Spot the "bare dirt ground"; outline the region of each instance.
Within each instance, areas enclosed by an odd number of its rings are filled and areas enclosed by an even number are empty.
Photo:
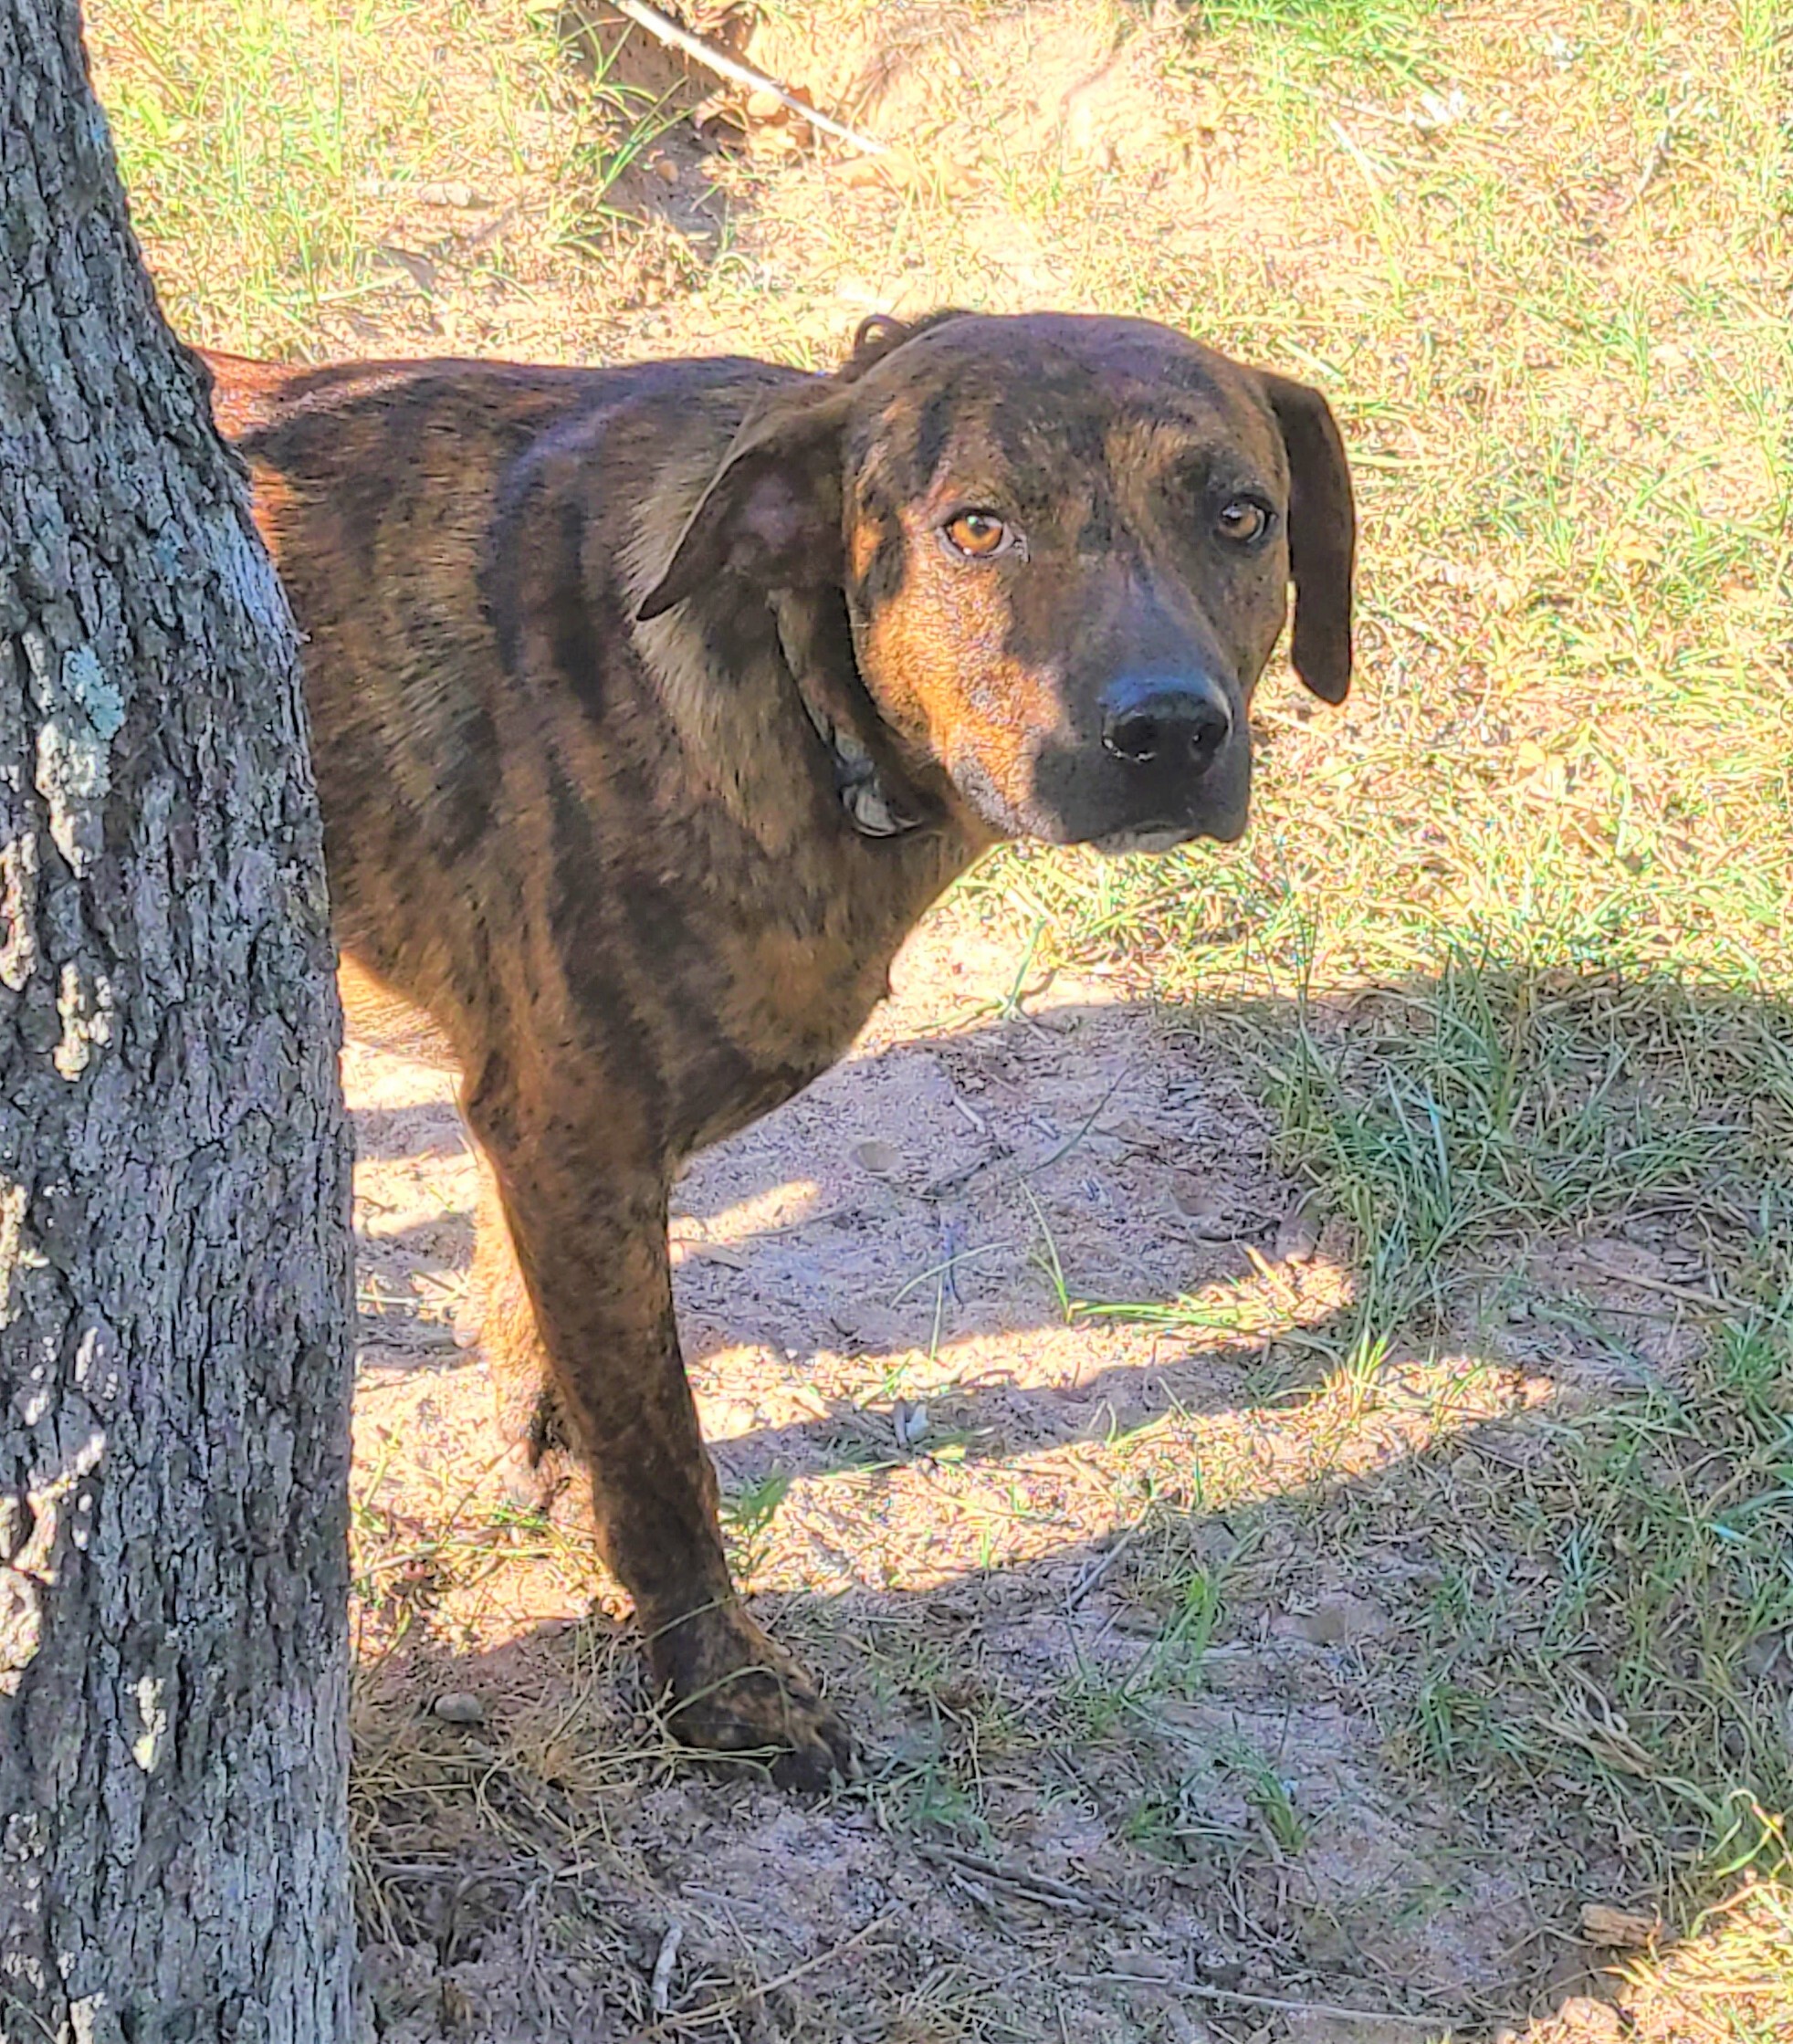
[[[924,928],[855,1055],[796,1102],[694,1167],[676,1199],[678,1305],[706,1427],[732,1508],[738,1562],[767,1617],[819,1668],[868,1743],[868,1783],[819,1810],[666,1766],[611,1591],[576,1536],[515,1515],[497,1470],[484,1368],[454,1344],[477,1183],[443,1071],[404,1050],[351,1042],[344,1067],[361,1146],[357,1210],[363,1290],[354,1498],[363,1546],[360,1788],[364,1877],[384,1939],[369,1953],[385,2035],[631,2036],[650,2015],[653,1963],[677,1925],[666,2034],[853,2038],[1400,2038],[1463,2032],[1589,1983],[1599,1955],[1574,1934],[1577,1902],[1623,1908],[1636,1873],[1583,1816],[1544,1795],[1498,1821],[1418,1787],[1389,1740],[1414,1675],[1404,1639],[1440,1585],[1438,1560],[1418,1525],[1328,1552],[1328,1524],[1383,1513],[1415,1460],[1444,1467],[1464,1506],[1489,1469],[1543,1453],[1528,1416],[1614,1380],[1599,1342],[1577,1357],[1526,1324],[1383,1373],[1370,1412],[1342,1385],[1316,1392],[1300,1345],[1352,1295],[1337,1226],[1305,1213],[1222,1012],[1160,1014],[1110,980],[1030,973],[1025,932],[959,910]],[[1641,1300],[1650,1360],[1672,1369],[1693,1347],[1674,1312],[1651,1317],[1674,1263],[1622,1241],[1581,1244],[1588,1266],[1542,1275],[1552,1291],[1603,1271],[1608,1298]],[[1618,2035],[1598,1987],[1537,2038]],[[1175,1328],[1087,1308],[1183,1302]],[[477,1724],[432,1721],[436,1699],[476,1697]]]
[[[783,1630],[816,1657],[871,1745],[875,1787],[816,1813],[762,1789],[652,1777],[607,1595],[581,1557],[508,1521],[489,1431],[485,1370],[454,1347],[450,1324],[468,1252],[475,1179],[442,1072],[404,1054],[354,1043],[344,1062],[361,1145],[357,1204],[364,1295],[356,1495],[362,1524],[427,1526],[431,1582],[405,1581],[402,1558],[382,1555],[363,1619],[371,1633],[403,1609],[416,1628],[363,1706],[372,1739],[389,1729],[400,1768],[435,1748],[446,1766],[525,1783],[498,1828],[523,1832],[459,1934],[479,1951],[529,1896],[532,1927],[568,1883],[582,1913],[601,1907],[604,1875],[631,1899],[607,1932],[648,1971],[668,1924],[680,1923],[679,2003],[733,2000],[751,1980],[843,1953],[774,1996],[850,2036],[853,1978],[871,1971],[917,2037],[961,1997],[1001,1997],[1010,2033],[1048,2035],[1054,2005],[1079,2036],[1128,2036],[1128,2004],[1169,2005],[1161,1986],[1064,1989],[1066,1953],[1090,1976],[1136,1964],[1155,1980],[1204,1968],[1274,1991],[1240,1933],[1263,1906],[1296,1926],[1238,1783],[1200,1815],[1253,1870],[1165,1866],[1125,1835],[1132,1785],[1043,1735],[1082,1686],[1097,1698],[1152,1658],[1159,1624],[1129,1619],[1129,1557],[1111,1546],[1118,1497],[1151,1487],[1136,1447],[1250,1408],[1251,1338],[1201,1347],[1136,1326],[1067,1325],[1060,1281],[1089,1298],[1160,1301],[1211,1285],[1241,1302],[1263,1286],[1318,1316],[1336,1304],[1342,1275],[1328,1261],[1269,1264],[1295,1192],[1268,1164],[1269,1127],[1218,1054],[1098,983],[1025,987],[1020,942],[960,918],[930,928],[903,958],[896,991],[846,1065],[688,1174],[676,1202],[679,1304],[693,1374],[751,1579]],[[1206,1747],[1220,1726],[1320,1802],[1348,1809],[1358,1766],[1326,1669],[1385,1619],[1368,1600],[1317,1585],[1308,1611],[1274,1615],[1265,1655],[1186,1637],[1174,1658],[1228,1673],[1192,1686],[1171,1732]],[[431,2011],[512,1974],[517,1948],[500,1928],[494,1955],[461,1955],[439,1912],[469,1868],[460,1854],[414,1874],[372,1866],[401,1934],[428,1925],[434,1946],[404,1960]],[[1337,1907],[1423,1852],[1424,1824],[1388,1810],[1372,1838],[1353,1814],[1307,1906]],[[486,1726],[425,1734],[418,1721],[432,1687],[481,1697]],[[952,1777],[993,1718],[1002,1726],[974,1812]],[[1290,1663],[1312,1663],[1311,1700],[1289,1693]],[[1463,1960],[1431,1960],[1436,1986],[1459,1987]],[[1259,1452],[1276,1457],[1274,1416],[1263,1413]],[[1219,1898],[1242,1880],[1232,1936]],[[1042,1811],[1039,1767],[1061,1777]],[[1216,1520],[1214,1558],[1236,1545]],[[614,1787],[592,1780],[613,1752]]]

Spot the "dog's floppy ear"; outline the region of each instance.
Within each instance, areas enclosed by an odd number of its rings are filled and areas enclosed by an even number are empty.
[[[685,527],[661,578],[637,605],[637,620],[653,620],[720,574],[745,578],[768,590],[813,587],[842,580],[844,571],[842,498],[843,435],[851,399],[850,391],[819,380],[779,393],[749,416]]]
[[[1290,571],[1295,595],[1291,661],[1300,679],[1312,693],[1332,705],[1343,702],[1348,693],[1352,669],[1352,614],[1356,525],[1351,477],[1341,436],[1326,398],[1316,389],[1260,370],[1258,375],[1285,445],[1292,485],[1289,528]]]

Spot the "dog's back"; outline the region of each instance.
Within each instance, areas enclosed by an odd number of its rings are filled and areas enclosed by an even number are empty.
[[[668,1013],[683,1005],[682,1036],[710,1040],[717,1074],[693,1077],[668,1118],[687,1138],[739,1120],[716,1115],[725,1065],[746,1103],[787,1091],[836,1053],[883,987],[883,969],[855,929],[814,952],[812,974],[778,973],[755,952],[768,924],[846,916],[854,889],[830,786],[817,785],[800,704],[775,675],[777,632],[764,609],[696,634],[678,620],[638,629],[631,611],[755,398],[800,372],[733,358],[592,370],[445,362],[285,369],[211,354],[215,415],[250,466],[255,511],[306,639],[307,693],[339,942],[363,968],[437,1018],[472,1072],[503,1045],[574,1031],[573,1005],[638,1016],[646,1066],[688,1063]],[[784,986],[794,1024],[765,1028],[767,1076],[739,1030],[705,1030],[701,1018],[746,983]],[[871,908],[880,921],[917,912],[951,869],[929,854],[914,887],[880,888]],[[603,959],[603,987],[572,987],[567,961]]]

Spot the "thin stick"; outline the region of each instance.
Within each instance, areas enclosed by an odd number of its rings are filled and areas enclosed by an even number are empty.
[[[1091,1892],[1082,1890],[1018,1866],[1007,1866],[978,1855],[948,1847],[919,1843],[914,1849],[925,1860],[962,1868],[1036,1902],[1156,1928],[1142,1913]]]
[[[1109,1571],[1126,1551],[1140,1530],[1140,1522],[1136,1521],[1120,1534],[1104,1552],[1086,1564],[1063,1607],[1064,1615],[1072,1615],[1101,1583]]]
[[[673,21],[644,0],[609,0],[609,4],[620,14],[662,43],[676,48],[733,83],[773,95],[781,104],[816,128],[866,154],[876,156],[889,153],[886,144],[833,120],[801,100],[767,75],[723,53]]]
[[[1635,209],[1647,194],[1669,160],[1676,141],[1675,124],[1672,119],[1663,128],[1621,212],[1621,216]]]
[[[684,1931],[682,1923],[675,1919],[669,1923],[661,1944],[652,1973],[650,1990],[650,2005],[655,2017],[666,2016],[668,2008],[672,1977]]]
[[[1394,2010],[1361,2008],[1326,2003],[1261,1996],[1199,1983],[1114,1972],[1060,1976],[1064,1985],[1098,1985],[1123,1984],[1154,1987],[1163,1992],[1271,2011],[1326,2017],[1333,2019],[1391,2023],[1449,2032],[1453,2025],[1436,2017],[1421,2017]]]
[[[1374,203],[1380,204],[1385,196],[1384,183],[1366,152],[1336,118],[1327,116],[1327,125],[1336,140],[1350,157],[1364,181]]]
[[[888,1926],[902,1912],[901,1908],[890,1910],[848,1938],[816,1957],[777,1976],[691,2011],[676,2012],[653,2025],[645,2035],[654,2037],[710,2022],[735,2012],[750,2001],[760,1999],[817,1971],[858,1946],[878,1931]]]
[[[1638,1273],[1629,1273],[1605,1262],[1602,1258],[1584,1252],[1584,1260],[1600,1275],[1617,1283],[1656,1293],[1711,1311],[1736,1310],[1734,1305],[1719,1295]]]
[[[1091,1900],[1035,1883],[1023,1873],[1008,1873],[985,1861],[972,1860],[970,1856],[939,1851],[924,1844],[915,1847],[919,1858],[951,1870],[968,1868],[1002,1889],[1042,1906],[1057,1907],[1093,1917],[1110,1913]]]

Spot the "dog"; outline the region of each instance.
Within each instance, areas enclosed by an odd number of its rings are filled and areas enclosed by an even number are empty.
[[[732,357],[586,370],[449,361],[282,369],[209,353],[215,419],[248,467],[254,511],[300,625],[334,928],[346,960],[435,1020],[462,1071],[462,1109],[489,1176],[473,1277],[502,1429],[542,1477],[582,1456],[603,1557],[633,1597],[652,1671],[685,1745],[769,1760],[776,1781],[813,1791],[855,1767],[851,1736],[806,1674],[749,1617],[732,1584],[673,1314],[668,1192],[685,1160],[786,1100],[841,1056],[888,986],[887,965],[926,907],[987,847],[1019,835],[1121,853],[1239,837],[1248,816],[1251,696],[1294,604],[1291,664],[1315,696],[1339,704],[1351,679],[1355,519],[1347,455],[1323,395],[1140,320],[942,311],[910,324],[869,320],[832,374]]]

